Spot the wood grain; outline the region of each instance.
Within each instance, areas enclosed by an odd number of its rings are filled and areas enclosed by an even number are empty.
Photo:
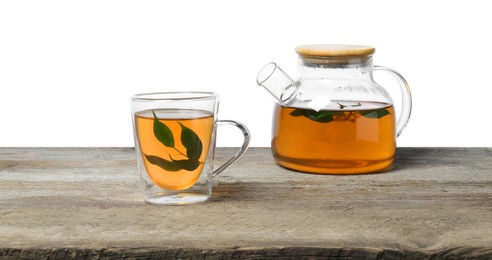
[[[34,258],[38,259],[163,258],[247,259],[252,258],[397,259],[473,258],[492,259],[492,148],[398,148],[393,171],[380,174],[347,176],[315,175],[289,171],[274,164],[268,148],[251,148],[244,157],[218,177],[212,197],[207,203],[185,206],[158,206],[145,204],[137,186],[134,149],[129,148],[0,148],[0,259]],[[222,148],[217,151],[218,164],[232,154],[232,149]]]

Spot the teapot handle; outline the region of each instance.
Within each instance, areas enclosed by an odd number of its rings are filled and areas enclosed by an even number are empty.
[[[399,83],[402,96],[402,107],[400,115],[396,125],[396,136],[398,137],[406,126],[410,117],[412,108],[412,101],[410,89],[408,84],[401,74],[390,68],[376,65],[373,68],[374,71],[384,71],[388,72],[392,75],[397,79]]]

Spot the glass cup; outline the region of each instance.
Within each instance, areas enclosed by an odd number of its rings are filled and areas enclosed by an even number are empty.
[[[137,94],[132,99],[133,122],[138,171],[141,185],[145,193],[145,202],[153,204],[178,205],[195,203],[205,201],[211,196],[213,180],[220,173],[243,155],[247,149],[250,138],[249,132],[245,125],[231,120],[217,120],[219,98],[218,94],[207,92],[168,92],[160,93]],[[232,125],[238,127],[244,135],[243,145],[229,160],[215,170],[213,170],[216,136],[216,129],[218,125]]]

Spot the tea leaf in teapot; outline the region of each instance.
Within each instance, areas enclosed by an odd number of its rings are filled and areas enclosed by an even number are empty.
[[[314,110],[306,109],[296,109],[289,114],[296,117],[299,116],[303,116],[312,120],[319,116],[321,112],[318,112]]]
[[[203,147],[203,145],[200,139],[196,133],[192,130],[181,123],[179,123],[182,129],[181,134],[181,141],[184,147],[187,149],[186,154],[189,160],[194,161],[198,161],[202,153]]]
[[[163,144],[168,147],[174,147],[174,139],[172,133],[172,132],[168,126],[167,126],[159,120],[154,111],[152,111],[154,118],[153,129],[155,137]]]
[[[306,116],[306,112],[307,110],[300,109],[296,109],[289,114],[296,117],[301,116]]]
[[[334,116],[339,116],[344,114],[344,112],[338,111],[320,111],[320,112],[314,119],[310,119],[317,122],[329,122],[334,120]]]
[[[316,122],[325,123],[330,122],[334,120],[334,116],[342,115],[345,113],[341,111],[317,111],[306,109],[296,109],[289,114],[296,117],[299,116],[303,116],[311,120]]]
[[[368,118],[381,118],[391,113],[386,109],[379,109],[377,110],[369,110],[361,111],[360,114],[365,117]]]
[[[167,171],[178,171],[182,169],[181,165],[177,163],[172,162],[157,156],[149,155],[144,154],[145,158],[152,164],[158,166],[163,169]]]

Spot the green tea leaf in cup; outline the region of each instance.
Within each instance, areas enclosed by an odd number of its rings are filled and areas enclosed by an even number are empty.
[[[171,129],[159,120],[154,111],[152,111],[154,118],[153,130],[154,132],[155,137],[163,144],[168,147],[174,147],[174,140]]]
[[[179,123],[182,129],[181,136],[181,141],[184,147],[187,149],[186,154],[189,160],[194,161],[198,161],[202,153],[203,147],[203,145],[200,139],[196,133],[192,130],[181,123]]]
[[[160,167],[161,168],[167,171],[178,171],[182,169],[182,167],[178,164],[167,160],[157,156],[149,155],[144,154],[145,157],[150,163]]]
[[[193,171],[199,167],[200,163],[198,160],[189,160],[191,159],[183,160],[175,160],[171,157],[172,162],[183,169],[189,171]]]

